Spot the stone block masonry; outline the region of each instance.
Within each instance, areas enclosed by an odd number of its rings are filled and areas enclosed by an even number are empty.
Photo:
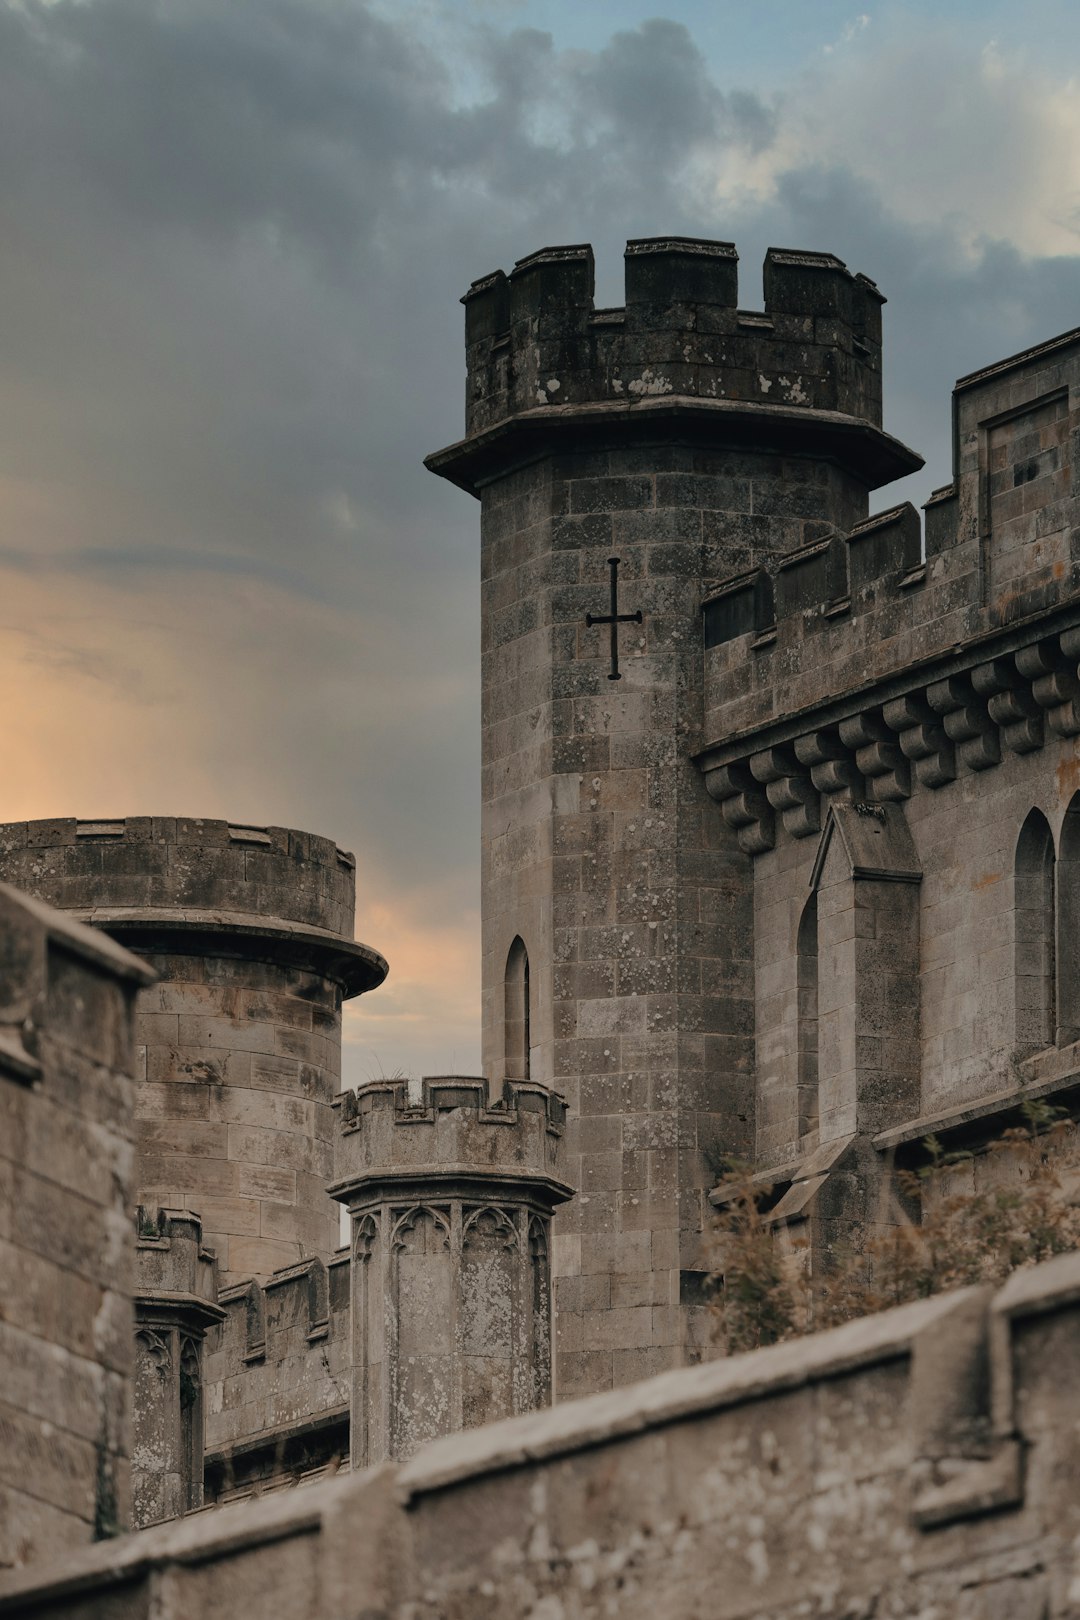
[[[135,994],[155,977],[145,964],[110,940],[0,883],[0,1367],[0,1566],[54,1560],[63,1549],[129,1527],[131,1495],[134,1258],[126,1200],[133,1158]]]
[[[890,1155],[917,1156],[917,1143],[933,1131],[949,1148],[976,1148],[1019,1119],[1021,1104],[1040,1103],[1078,1113],[1080,968],[1074,941],[1080,909],[1080,485],[1080,332],[1075,330],[960,379],[953,394],[954,479],[926,503],[924,538],[916,511],[901,506],[726,582],[704,603],[706,745],[697,756],[709,789],[753,864],[756,1011],[755,1160],[763,1183],[803,1185],[801,1216],[813,1220],[810,1166],[832,1153],[837,1184],[826,1198],[836,1230],[881,1200],[880,1177]],[[907,853],[844,867],[842,887],[821,884],[825,847],[838,820],[853,825],[891,827]]]
[[[402,1466],[371,1469],[144,1532],[44,1569],[0,1577],[0,1615],[32,1620],[124,1620],[148,1613],[161,1620],[363,1617],[370,1620],[664,1620],[791,1620],[806,1616],[885,1617],[896,1620],[1073,1620],[1080,1588],[1080,1511],[1074,1486],[1080,1469],[1080,1257],[1069,1255],[1017,1275],[1001,1290],[970,1289],[885,1312],[817,1336],[661,1376],[632,1387],[435,1441]]]
[[[342,1000],[380,984],[388,969],[381,955],[353,939],[355,864],[329,840],[289,829],[240,826],[221,821],[148,817],[114,821],[45,821],[0,825],[0,875],[126,943],[152,965],[159,979],[139,1001],[140,1084],[137,1093],[138,1139],[135,1191],[139,1204],[192,1209],[201,1217],[204,1241],[217,1253],[221,1283],[269,1273],[313,1253],[326,1262],[337,1245],[337,1214],[324,1188],[332,1173],[332,1100],[340,1085],[340,1012]]]
[[[482,905],[485,1069],[494,1085],[519,1074],[559,1088],[569,1099],[566,1170],[579,1195],[555,1222],[558,1398],[614,1386],[696,1356],[707,1198],[729,1156],[754,1153],[753,873],[735,834],[711,802],[693,757],[704,740],[701,605],[730,573],[777,561],[866,519],[869,490],[919,465],[919,459],[881,430],[880,293],[830,256],[769,251],[763,313],[739,310],[731,244],[665,239],[627,244],[625,309],[594,310],[590,248],[549,248],[473,285],[466,297],[467,436],[427,464],[481,499],[482,661]],[[609,558],[619,557],[620,611],[642,613],[643,624],[620,626],[620,681],[609,681],[609,631],[585,620],[607,610]]]

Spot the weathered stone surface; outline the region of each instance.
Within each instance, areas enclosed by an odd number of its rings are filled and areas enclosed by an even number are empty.
[[[819,790],[763,760],[752,762],[718,817],[693,757],[705,735],[701,605],[737,570],[742,595],[725,594],[725,634],[767,632],[776,613],[842,590],[848,549],[871,560],[874,538],[845,549],[838,537],[865,522],[869,490],[918,460],[880,432],[880,294],[830,256],[770,251],[765,268],[766,314],[748,315],[736,309],[734,250],[727,244],[659,240],[628,244],[626,312],[592,312],[590,249],[549,249],[522,262],[510,278],[489,277],[468,294],[469,436],[427,464],[481,495],[483,805],[484,1068],[494,1083],[523,1071],[508,1032],[523,1027],[509,1007],[513,953],[528,953],[528,1073],[568,1096],[567,1172],[579,1195],[556,1219],[557,1392],[562,1399],[699,1354],[696,1307],[682,1302],[681,1274],[699,1275],[708,1196],[727,1156],[754,1153],[753,871],[744,851],[770,845],[773,821],[806,834],[819,828]],[[619,557],[619,611],[644,616],[619,628],[619,681],[609,680],[610,631],[585,619],[606,612],[610,557]]]
[[[0,1576],[0,1615],[113,1620],[152,1612],[160,1620],[195,1620],[224,1613],[246,1620],[271,1612],[285,1620],[348,1614],[388,1620],[643,1620],[794,1620],[800,1616],[960,1616],[964,1620],[1065,1620],[1075,1612],[1078,1531],[1076,1391],[1080,1257],[1067,1256],[1016,1276],[1002,1291],[970,1289],[871,1317],[825,1334],[692,1369],[436,1441],[400,1467],[373,1469],[128,1537],[46,1570]]]
[[[407,1457],[428,1440],[504,1416],[545,1407],[551,1401],[551,1213],[571,1192],[561,1176],[561,1141],[565,1107],[562,1098],[529,1080],[509,1081],[494,1102],[484,1079],[444,1077],[413,1083],[377,1082],[342,1096],[334,1194],[351,1212],[352,1355],[351,1459],[353,1467]]]
[[[340,1002],[381,982],[387,967],[380,955],[353,941],[354,861],[329,840],[293,830],[178,818],[131,818],[116,823],[67,821],[0,826],[0,874],[129,944],[153,966],[159,980],[139,1001],[137,1025],[140,1071],[135,1199],[146,1206],[185,1207],[198,1213],[223,1284],[250,1275],[265,1276],[309,1253],[327,1260],[337,1244],[337,1215],[324,1189],[332,1174],[331,1101],[340,1084]]]
[[[152,983],[153,973],[129,952],[48,907],[0,883],[0,1505],[0,1567],[52,1558],[62,1549],[128,1527],[131,1508],[130,1485],[134,1269],[125,1205],[133,1167],[133,1028],[136,992]]]

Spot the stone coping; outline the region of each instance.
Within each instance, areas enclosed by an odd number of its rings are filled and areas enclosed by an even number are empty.
[[[379,986],[390,972],[388,962],[378,951],[348,937],[316,926],[252,913],[180,907],[97,907],[70,910],[64,914],[111,934],[176,936],[190,947],[201,937],[219,949],[223,937],[259,941],[275,960],[316,963],[328,976],[339,979],[347,998]],[[252,953],[245,947],[245,957]]]
[[[73,1552],[47,1567],[31,1566],[0,1574],[0,1614],[27,1616],[37,1606],[70,1595],[134,1581],[148,1571],[170,1565],[196,1566],[251,1547],[324,1530],[340,1511],[394,1492],[405,1507],[454,1484],[573,1454],[664,1427],[913,1356],[920,1336],[926,1333],[931,1362],[953,1327],[977,1329],[980,1318],[1002,1326],[1070,1307],[1080,1298],[1080,1253],[1072,1253],[1019,1272],[993,1294],[980,1287],[959,1290],[878,1313],[818,1334],[690,1368],[674,1370],[610,1393],[585,1398],[433,1441],[402,1466],[386,1465],[217,1508]]]
[[[959,378],[954,385],[954,393],[960,393],[993,377],[1027,365],[1033,360],[1041,358],[1080,341],[1080,328],[1074,328],[1023,351],[1019,352]]]
[[[819,1333],[687,1368],[672,1370],[618,1390],[571,1401],[537,1413],[511,1418],[429,1443],[401,1468],[399,1485],[406,1502],[470,1476],[500,1472],[538,1460],[562,1456],[727,1407],[743,1404],[911,1355],[917,1334],[951,1314],[965,1297],[975,1298],[981,1290],[972,1288],[920,1300]],[[1080,1283],[1080,1254],[1074,1258],[1076,1279]]]
[[[623,445],[631,432],[689,434],[692,438],[806,455],[824,455],[862,477],[872,489],[919,470],[924,464],[921,456],[866,419],[815,407],[786,406],[672,394],[660,397],[541,406],[518,412],[427,457],[424,466],[476,497],[485,483],[506,471],[508,464],[525,465],[552,452],[554,438],[564,438],[574,447],[604,432],[614,433]]]

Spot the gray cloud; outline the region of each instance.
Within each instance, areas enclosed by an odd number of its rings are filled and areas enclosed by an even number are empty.
[[[687,28],[664,18],[615,34],[600,51],[563,51],[548,33],[481,20],[454,24],[478,91],[465,95],[440,42],[422,37],[412,11],[388,20],[353,0],[0,0],[0,296],[0,506],[5,518],[0,593],[44,622],[36,641],[7,630],[7,665],[74,713],[95,757],[57,719],[18,734],[23,757],[49,749],[51,764],[13,774],[33,786],[9,813],[109,814],[166,809],[311,825],[358,850],[362,890],[399,906],[416,929],[471,930],[476,898],[478,635],[476,505],[422,471],[421,455],[460,434],[464,377],[458,295],[471,279],[548,241],[595,241],[601,302],[619,302],[624,238],[669,231],[737,238],[743,255],[743,301],[760,303],[757,263],[768,242],[832,249],[880,281],[888,296],[890,427],[932,454],[917,495],[947,475],[947,391],[955,374],[1075,322],[1076,260],[1030,260],[1003,242],[961,254],[952,225],[901,225],[868,180],[809,152],[781,161],[769,195],[710,189],[711,166],[750,164],[782,152],[785,104],[716,82]],[[412,1049],[452,1014],[422,975],[398,1004]],[[452,1034],[458,1055],[475,1033],[471,1006]]]

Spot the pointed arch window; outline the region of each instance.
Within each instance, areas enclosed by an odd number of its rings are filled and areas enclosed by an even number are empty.
[[[1015,1039],[1018,1050],[1034,1052],[1053,1044],[1057,1033],[1056,959],[1056,883],[1054,843],[1050,827],[1040,811],[1032,809],[1024,823],[1017,843],[1014,873],[1013,921],[1015,1009]]]
[[[1064,1045],[1080,1041],[1080,792],[1072,798],[1063,822],[1056,876],[1057,935],[1056,953],[1057,1043]]]
[[[818,999],[818,899],[816,888],[806,903],[800,919],[797,938],[797,1056],[798,1128],[800,1138],[804,1138],[817,1127],[819,1116]]]
[[[528,1080],[530,1075],[530,982],[528,952],[521,938],[517,935],[511,945],[507,959],[504,984],[505,1078],[512,1080]]]

